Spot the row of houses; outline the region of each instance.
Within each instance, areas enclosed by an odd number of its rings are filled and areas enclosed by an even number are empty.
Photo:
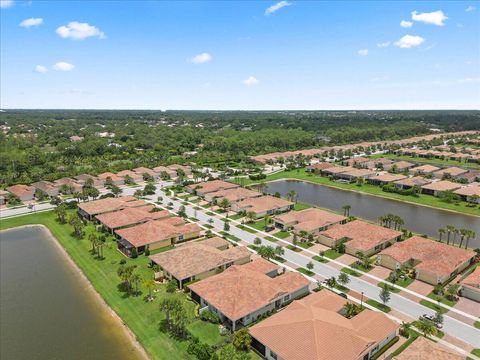
[[[28,185],[18,184],[6,188],[6,192],[0,194],[0,205],[5,203],[9,193],[13,194],[22,202],[34,200],[36,192],[41,192],[51,197],[59,196],[62,193],[71,194],[81,192],[87,183],[91,183],[93,187],[102,190],[109,184],[120,186],[125,184],[127,178],[135,183],[142,183],[147,176],[153,178],[156,182],[161,178],[168,178],[172,180],[177,180],[180,174],[189,177],[192,173],[190,166],[176,165],[161,166],[151,169],[144,167],[140,167],[130,170],[124,170],[117,173],[105,172],[94,176],[87,174],[82,174],[71,178],[65,177],[52,182],[48,181],[39,181]]]
[[[462,151],[456,152],[451,152],[449,147],[435,147],[435,149],[420,149],[416,148],[400,149],[396,153],[400,155],[408,155],[413,157],[430,158],[435,158],[449,160],[462,161],[476,163],[480,163],[480,150],[471,148],[466,152]]]

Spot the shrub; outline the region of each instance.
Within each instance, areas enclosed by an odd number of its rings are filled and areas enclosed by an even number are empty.
[[[131,254],[131,258],[134,259],[138,257],[138,253],[136,248],[134,248],[136,247],[132,248]]]
[[[121,259],[119,263],[121,265],[122,265],[126,264],[126,260],[125,259]]]
[[[200,318],[205,321],[215,324],[219,324],[220,322],[220,317],[215,313],[207,309],[208,310],[205,310],[201,313]]]

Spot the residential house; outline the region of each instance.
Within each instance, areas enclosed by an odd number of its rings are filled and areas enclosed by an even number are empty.
[[[60,193],[68,194],[81,193],[83,189],[83,185],[79,183],[73,179],[67,177],[63,177],[65,178],[58,179],[53,182],[54,186],[58,187]]]
[[[342,162],[346,165],[349,166],[363,167],[361,165],[370,161],[370,159],[365,157],[353,157]]]
[[[184,176],[190,176],[192,173],[191,167],[177,164],[173,164],[173,165],[166,166],[171,170],[176,171],[174,172],[178,175],[179,170],[184,171],[182,172],[186,175]]]
[[[319,242],[330,247],[334,247],[343,241],[345,244],[345,249],[346,253],[356,256],[359,251],[368,257],[379,251],[391,245],[401,238],[402,232],[374,224],[359,220],[355,220],[344,224],[338,224],[324,231],[320,232],[318,237]]]
[[[211,180],[213,181],[208,181],[187,185],[186,190],[190,193],[195,194],[203,198],[206,194],[216,192],[223,190],[231,189],[240,187],[239,185],[221,180]]]
[[[47,195],[51,197],[54,197],[59,195],[59,186],[52,183],[53,182],[45,181],[37,181],[39,182],[32,183],[31,186],[32,186],[37,190],[35,191],[40,191]]]
[[[452,350],[422,336],[419,336],[406,348],[399,354],[392,358],[392,360],[460,360],[464,360],[465,357]]]
[[[175,180],[178,177],[177,174],[176,170],[174,170],[164,166],[159,166],[152,169],[157,174],[158,178],[162,178],[162,176],[166,174],[171,180]]]
[[[0,190],[0,205],[4,205],[8,202],[7,201],[8,198],[9,192],[4,190]]]
[[[251,253],[245,246],[229,247],[229,242],[218,237],[214,237],[206,240],[187,243],[174,249],[156,254],[150,256],[150,260],[159,266],[161,273],[161,277],[176,281],[180,289],[187,283],[193,281],[197,281],[219,273],[233,265],[241,265],[250,262]]]
[[[420,175],[426,175],[431,174],[441,169],[439,167],[428,164],[423,164],[425,165],[416,166],[409,169],[409,171],[411,174]]]
[[[454,193],[458,195],[461,199],[465,201],[472,202],[480,203],[480,183],[476,183],[466,186],[454,191]]]
[[[373,176],[367,179],[368,183],[372,184],[373,185],[377,185],[382,186],[397,181],[402,180],[407,178],[407,176],[399,174],[384,173],[384,174]]]
[[[159,220],[152,220],[136,226],[116,230],[115,232],[119,239],[117,242],[119,250],[127,256],[131,256],[134,247],[138,254],[143,253],[147,247],[152,250],[200,237],[201,228],[197,224],[191,223],[185,223],[180,217],[170,217]]]
[[[117,186],[125,184],[124,183],[124,178],[118,175],[111,172],[104,172],[106,173],[102,173],[97,176],[99,179],[103,181],[104,185],[106,185],[108,179],[110,179],[112,184]]]
[[[404,241],[396,243],[381,252],[377,258],[377,262],[381,265],[393,270],[398,269],[405,265],[414,267],[416,274],[416,278],[427,283],[434,285],[446,283],[450,279],[469,266],[473,261],[475,256],[475,252],[465,249],[455,247],[436,241],[431,240],[418,236],[414,236]]]
[[[469,170],[468,172],[461,175],[459,175],[457,179],[460,181],[466,182],[467,183],[480,182],[480,170]]]
[[[262,194],[256,191],[240,187],[236,187],[231,189],[221,190],[214,192],[212,192],[205,194],[204,199],[209,202],[215,201],[218,203],[224,199],[227,199],[231,203],[237,202],[246,199],[258,197],[262,196]]]
[[[189,286],[192,299],[201,305],[200,312],[208,309],[218,315],[223,323],[233,331],[256,321],[266,314],[278,309],[293,300],[309,293],[309,281],[298,272],[289,272],[272,278],[263,273],[264,267],[263,263],[257,269],[258,259],[244,266],[234,265],[217,275],[206,278]]]
[[[480,302],[480,268],[478,265],[474,271],[464,278],[461,282],[461,296],[468,298],[475,301]]]
[[[441,180],[439,181],[432,182],[430,183],[422,186],[422,191],[423,193],[435,196],[440,196],[443,192],[448,191],[454,191],[460,188],[462,184],[452,182],[447,180]]]
[[[134,183],[138,183],[143,182],[143,176],[133,171],[129,170],[125,170],[118,172],[116,175],[121,178],[122,178],[124,183],[125,183],[125,179],[128,175],[131,178]]]
[[[83,186],[85,186],[87,182],[87,180],[91,179],[93,182],[93,187],[99,189],[103,187],[104,181],[98,178],[88,174],[83,174],[73,177],[73,180],[82,185]]]
[[[139,200],[132,196],[123,196],[125,197],[111,198],[112,197],[86,202],[78,204],[78,215],[88,220],[92,220],[98,215],[121,210],[126,208],[133,207],[142,207],[148,204],[143,200]]]
[[[6,188],[7,191],[12,194],[19,198],[20,201],[30,201],[34,199],[35,190],[37,190],[32,186],[30,186],[21,184],[17,184],[17,185],[10,186]]]
[[[370,359],[396,337],[399,325],[382,313],[365,309],[350,319],[343,316],[344,308],[347,300],[326,289],[294,301],[283,310],[252,326],[249,330],[252,340],[251,346],[258,351],[263,358],[270,360],[365,360]]]
[[[421,187],[424,185],[431,183],[432,181],[421,176],[414,176],[412,177],[408,177],[404,179],[395,181],[394,183],[398,188],[403,189],[409,189],[415,187],[413,186]]]
[[[319,173],[324,170],[333,167],[335,167],[335,164],[327,162],[320,162],[318,163],[317,163],[307,166],[307,171],[317,173]]]
[[[350,171],[356,169],[352,167],[338,166],[333,166],[335,167],[326,168],[320,171],[323,176],[331,176],[336,177],[340,174],[344,172]]]
[[[153,220],[158,220],[170,217],[171,215],[169,211],[165,210],[151,212],[156,208],[152,205],[147,205],[143,206],[130,208],[128,207],[121,210],[101,214],[96,216],[97,221],[109,232],[113,234],[115,230],[141,224]]]
[[[269,195],[262,196],[253,198],[249,198],[232,204],[231,209],[236,212],[253,212],[257,218],[263,217],[267,215],[271,215],[280,213],[285,212],[290,210],[294,208],[294,203],[281,198],[274,197]]]
[[[397,173],[406,171],[415,166],[415,164],[407,161],[398,161],[388,165],[384,165],[384,169],[393,172],[397,172]]]
[[[366,179],[376,174],[375,173],[374,171],[369,169],[361,169],[353,168],[353,169],[341,172],[335,175],[336,178],[345,180],[350,181],[354,181],[360,178]]]
[[[144,167],[138,167],[132,170],[132,171],[143,177],[146,175],[148,175],[152,177],[155,181],[159,180],[160,177],[158,173],[155,171],[151,169]]]
[[[282,229],[293,229],[297,233],[304,231],[310,234],[316,235],[321,231],[325,230],[336,224],[341,224],[346,222],[346,217],[327,211],[316,208],[310,208],[298,211],[291,211],[285,214],[275,216],[274,221],[276,227]]]
[[[433,173],[434,178],[442,179],[446,177],[454,179],[461,177],[461,175],[465,174],[469,171],[467,170],[462,168],[456,167],[447,167],[449,168],[444,168]]]

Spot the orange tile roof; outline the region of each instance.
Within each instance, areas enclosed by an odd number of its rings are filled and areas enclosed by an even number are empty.
[[[347,175],[353,177],[362,177],[375,174],[375,172],[369,169],[359,169],[353,168],[353,169],[341,172],[341,175]]]
[[[182,219],[175,217],[167,218],[160,220],[153,220],[136,226],[118,230],[116,232],[119,236],[127,241],[133,246],[138,247],[166,240],[183,235],[195,232],[200,232],[201,228],[196,224],[190,223],[185,225]],[[171,223],[177,221],[176,225]]]
[[[444,180],[440,181],[432,182],[421,187],[424,189],[436,191],[446,191],[459,189],[461,186],[461,184],[455,183],[447,180]]]
[[[207,193],[216,192],[222,190],[235,188],[239,187],[239,185],[228,182],[221,180],[211,180],[213,181],[202,182],[194,184],[188,185],[188,189],[189,188],[193,190],[199,189],[202,193]]]
[[[151,176],[157,176],[157,173],[151,169],[144,167],[138,167],[132,170],[132,171],[138,174],[143,176],[143,174],[147,174]]]
[[[345,162],[347,165],[352,166],[356,164],[361,164],[361,163],[370,161],[370,159],[365,157],[356,157],[346,160]]]
[[[437,171],[433,173],[434,176],[439,177],[443,177],[444,174],[448,174],[454,177],[457,176],[464,174],[468,172],[468,170],[462,168],[456,167],[449,167]]]
[[[344,224],[338,224],[324,231],[320,232],[321,235],[331,238],[335,240],[340,240],[344,238],[350,239],[346,245],[362,251],[366,251],[395,238],[401,235],[402,232],[391,229],[378,225],[369,223],[359,220],[355,220]]]
[[[107,172],[99,174],[96,176],[100,179],[105,180],[110,177],[112,181],[123,181],[123,178],[119,176],[118,175],[111,172]]]
[[[21,184],[17,184],[6,188],[7,191],[19,197],[26,195],[31,195],[35,193],[35,188],[32,186],[25,185]]]
[[[143,223],[150,220],[156,220],[172,216],[167,210],[165,210],[154,212],[150,211],[155,207],[152,205],[143,206],[134,208],[128,208],[117,211],[107,213],[96,216],[98,221],[106,226],[111,229],[116,229],[122,227]]]
[[[392,166],[395,166],[398,170],[402,170],[408,168],[409,168],[415,165],[415,164],[412,163],[407,161],[399,161],[392,164]]]
[[[234,265],[220,274],[205,279],[191,285],[190,289],[204,299],[230,319],[235,321],[255,311],[260,309],[281,297],[294,292],[309,285],[309,281],[299,273],[291,272],[272,278],[260,272],[247,267]]]
[[[118,177],[122,177],[122,178],[127,176],[127,175],[131,177],[132,179],[141,178],[141,175],[130,170],[124,170],[122,171],[121,171],[116,174]]]
[[[281,198],[273,197],[275,196],[266,195],[264,196],[246,199],[238,202],[237,205],[240,209],[243,209],[248,212],[252,211],[256,213],[260,213],[265,212],[269,210],[274,210],[288,206],[293,206],[294,203]]]
[[[223,251],[208,245],[202,241],[198,242],[188,243],[184,245],[168,251],[150,256],[151,260],[160,266],[166,271],[171,274],[177,279],[182,280],[217,268],[244,258],[250,258],[251,254],[247,248],[242,246],[234,247]]]
[[[240,187],[235,188],[222,190],[214,192],[208,193],[211,198],[217,198],[220,202],[224,198],[231,202],[235,202],[249,198],[258,197],[263,195],[256,191],[255,191]]]
[[[476,288],[480,290],[480,266],[477,266],[473,272],[471,273],[461,281],[462,285]]]
[[[466,196],[471,196],[475,195],[480,196],[480,184],[471,184],[473,185],[463,187],[459,189],[454,191],[455,194]]]
[[[475,256],[475,252],[468,250],[455,247],[437,241],[431,240],[418,236],[414,236],[404,241],[396,243],[380,252],[380,256],[385,255],[390,257],[402,264],[411,259],[421,262],[414,267],[421,270],[441,276],[448,276],[452,273],[462,264]]]
[[[269,261],[262,258],[258,258],[253,261],[249,263],[242,265],[245,269],[247,269],[257,271],[266,274],[274,271],[278,271],[280,268],[279,266]]]
[[[430,173],[431,173],[441,169],[440,168],[429,164],[424,164],[426,165],[422,165],[414,167],[410,169],[410,172],[414,173],[418,172],[427,174]]]
[[[293,226],[299,230],[311,231],[317,229],[346,220],[346,217],[327,211],[316,208],[309,208],[299,211],[291,211],[285,214],[276,216],[274,220],[276,221],[278,220],[285,224],[288,224],[293,222],[297,223]]]
[[[412,187],[415,186],[422,186],[431,182],[431,180],[425,178],[420,176],[413,176],[415,177],[410,177],[400,180],[395,181],[394,183],[399,185]]]
[[[129,207],[136,207],[148,205],[144,200],[138,200],[132,196],[124,196],[126,197],[111,198],[107,198],[86,202],[78,204],[78,208],[90,215],[95,215],[112,211],[117,211]]]
[[[412,342],[409,346],[398,355],[391,360],[462,360],[466,358],[456,353],[451,350],[444,347],[439,344],[427,339],[422,336],[418,336],[416,340]]]
[[[324,170],[324,172],[332,174],[338,174],[353,170],[355,169],[355,168],[348,166],[338,166],[334,167],[331,167]]]
[[[318,163],[308,166],[309,169],[316,170],[326,170],[324,169],[335,167],[336,165],[332,163],[326,162],[321,162],[319,163]]]
[[[384,182],[392,182],[405,179],[407,178],[407,176],[399,174],[395,174],[385,173],[385,174],[374,176],[369,178],[369,180]]]
[[[398,325],[383,314],[366,309],[351,319],[347,319],[337,312],[348,302],[341,297],[327,290],[323,290],[312,294],[300,300],[296,300],[286,308],[250,328],[250,334],[256,339],[269,348],[283,359],[294,360],[328,360],[332,359],[351,360],[359,360],[377,344],[398,329]]]

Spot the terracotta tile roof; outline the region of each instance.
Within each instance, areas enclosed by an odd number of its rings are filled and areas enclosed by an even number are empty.
[[[253,261],[249,263],[242,265],[245,269],[247,269],[260,272],[260,273],[265,274],[275,271],[277,271],[281,268],[279,266],[269,261],[262,258],[258,258]]]
[[[138,200],[132,196],[126,196],[124,197],[112,198],[108,198],[91,201],[77,204],[79,208],[85,212],[90,215],[95,215],[108,212],[121,210],[128,207],[136,207],[148,205],[144,200]]]
[[[133,246],[138,247],[166,240],[183,235],[195,232],[200,232],[201,228],[196,224],[190,223],[185,225],[179,217],[182,223],[172,224],[174,217],[160,220],[153,220],[136,226],[118,230],[116,232],[119,236],[127,241]]]
[[[351,158],[345,161],[344,161],[348,166],[352,166],[356,164],[359,164],[370,161],[370,159],[365,157],[353,157],[355,158]]]
[[[375,172],[369,169],[359,169],[353,168],[353,169],[342,172],[341,171],[341,175],[345,175],[353,177],[363,177],[375,174]]]
[[[152,205],[143,206],[134,208],[128,208],[118,211],[111,212],[103,214],[96,216],[98,221],[106,226],[111,229],[115,229],[128,226],[142,223],[146,222],[150,220],[156,220],[172,216],[167,210],[152,212],[150,211],[155,207]]]
[[[444,174],[448,174],[454,177],[461,175],[468,172],[468,170],[462,168],[456,167],[449,167],[437,171],[433,173],[433,175],[440,178],[443,177]]]
[[[438,170],[440,170],[440,168],[429,164],[424,164],[426,165],[422,165],[411,168],[410,171],[412,173],[417,173],[417,172],[426,174],[434,172]]]
[[[230,202],[235,202],[249,198],[252,198],[262,196],[262,194],[256,191],[255,191],[240,187],[236,187],[238,188],[227,189],[209,193],[207,194],[212,198],[217,198],[220,202],[224,197]]]
[[[455,247],[436,241],[417,236],[414,236],[404,241],[396,243],[380,252],[379,256],[386,255],[402,264],[411,259],[421,262],[414,267],[421,270],[441,276],[448,276],[452,273],[462,264],[475,256],[475,252],[468,250]]]
[[[357,360],[367,353],[378,343],[397,330],[398,325],[383,314],[366,309],[351,319],[347,319],[337,312],[345,305],[346,300],[326,289],[312,294],[300,300],[296,300],[285,309],[260,322],[250,328],[250,334],[277,354],[281,359],[296,360],[328,360],[332,359],[351,360]]]
[[[258,271],[236,265],[229,268],[220,274],[205,279],[191,285],[190,289],[204,299],[230,319],[235,321],[271,303],[281,297],[294,292],[309,285],[309,281],[299,273],[291,272],[272,278]]]
[[[471,287],[476,288],[480,290],[480,266],[477,266],[476,269],[461,281],[462,285]]]
[[[151,169],[144,167],[138,167],[132,170],[132,171],[138,174],[143,176],[143,174],[147,174],[151,176],[157,176],[158,174],[154,171]]]
[[[405,179],[407,178],[407,176],[398,174],[394,174],[386,173],[385,174],[374,176],[369,178],[369,180],[375,181],[386,182],[392,182]]]
[[[153,171],[158,174],[160,174],[163,172],[167,173],[168,175],[172,177],[176,177],[177,175],[175,170],[168,168],[164,166],[160,166],[153,168]]]
[[[420,176],[413,176],[415,177],[411,177],[396,181],[394,183],[399,185],[412,187],[415,186],[422,186],[427,184],[431,182],[431,180],[424,178]]]
[[[127,176],[127,175],[131,177],[133,179],[137,179],[142,177],[141,175],[130,170],[125,170],[118,172],[116,175],[119,177],[123,178]]]
[[[335,167],[331,167],[324,170],[325,173],[334,174],[338,174],[353,170],[356,168],[351,167],[341,166],[337,166]]]
[[[459,189],[461,186],[461,184],[455,183],[447,180],[444,180],[440,181],[432,182],[421,187],[424,189],[436,191],[446,191]]]
[[[231,248],[223,251],[208,245],[201,241],[186,244],[169,251],[150,256],[150,259],[157,264],[163,269],[174,276],[176,279],[181,280],[209,271],[244,258],[250,258],[251,254],[246,247],[240,246]]]
[[[27,195],[33,195],[35,192],[35,188],[32,186],[25,185],[21,184],[17,184],[6,188],[7,191],[19,197],[21,197]]]
[[[321,162],[319,163],[318,163],[308,166],[308,169],[313,170],[326,170],[324,169],[335,167],[336,165],[332,163],[326,162]]]
[[[475,195],[480,196],[480,183],[478,184],[473,184],[469,186],[466,186],[454,191],[454,193],[459,195],[466,196],[471,196]]]
[[[264,196],[246,199],[238,202],[237,205],[240,209],[243,209],[248,212],[252,211],[256,213],[260,213],[265,212],[269,210],[274,210],[288,206],[293,206],[294,203],[281,198],[273,197],[275,196],[266,195]]]
[[[99,180],[98,178],[88,174],[83,174],[76,176],[72,179],[79,181],[81,183],[85,183],[88,179],[92,179],[94,182]]]
[[[96,176],[100,179],[105,180],[109,177],[110,177],[112,181],[123,181],[123,178],[116,174],[110,172],[107,172],[99,174]]]
[[[427,339],[422,336],[420,336],[404,350],[398,355],[391,360],[462,360],[466,358],[432,341]]]
[[[217,236],[214,237],[199,241],[201,244],[216,248],[219,248],[217,249],[227,246],[227,248],[230,244],[229,241],[226,240]]]
[[[324,231],[320,232],[321,235],[337,240],[345,238],[350,239],[345,245],[350,246],[361,251],[366,251],[395,238],[401,235],[402,232],[387,228],[374,224],[369,223],[359,220],[355,220],[344,224],[338,224]]]
[[[188,185],[188,189],[189,188],[193,190],[199,189],[202,193],[207,193],[216,192],[222,190],[235,188],[239,187],[239,185],[228,182],[221,180],[211,180],[213,181],[202,182],[194,184]]]
[[[414,166],[415,164],[412,163],[407,161],[399,161],[392,164],[392,168],[394,166],[399,170],[401,170],[409,168]]]
[[[43,191],[46,192],[54,190],[57,190],[57,186],[51,182],[47,181],[37,181],[39,182],[32,183],[31,186],[33,186],[35,188]]]
[[[317,229],[346,220],[346,217],[327,211],[316,208],[309,208],[299,211],[291,211],[285,214],[276,216],[274,220],[282,223],[287,224],[294,222],[297,223],[293,226],[299,230],[311,231]]]

